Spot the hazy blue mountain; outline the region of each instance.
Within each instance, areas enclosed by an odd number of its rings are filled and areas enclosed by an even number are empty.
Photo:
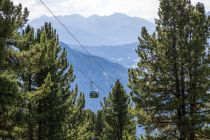
[[[145,26],[149,29],[150,32],[154,30],[154,24],[142,18],[136,17],[130,17],[124,14],[117,13],[109,16],[100,16],[94,15],[89,17],[85,17],[76,14],[67,16],[58,16],[58,17],[76,37],[80,40],[82,44],[91,46],[108,45],[116,45],[129,44],[135,42],[137,42],[137,38],[139,34],[142,27]],[[49,17],[43,16],[39,18],[31,21],[30,20],[30,24],[36,28],[40,27],[45,22],[51,22],[52,24],[57,30],[59,34],[60,38],[61,41],[66,43],[69,44],[76,44],[76,42],[70,37],[69,37],[67,33],[53,17]]]
[[[138,57],[136,52],[135,51],[136,47],[137,49],[137,43],[131,43],[133,44],[128,44],[116,46],[85,46],[92,55],[96,55],[100,57],[104,58],[110,61],[121,64],[122,65],[125,67],[130,67],[136,63]],[[69,47],[73,48],[80,51],[84,53],[86,53],[80,46],[74,45],[69,45]]]
[[[94,111],[100,109],[100,102],[103,98],[103,97],[107,96],[109,91],[110,91],[111,87],[114,83],[114,81],[107,76],[108,72],[114,80],[120,79],[120,80],[126,88],[127,86],[128,76],[127,72],[127,68],[124,67],[116,63],[111,62],[103,58],[102,58],[95,56],[91,56],[104,68],[103,72],[92,59],[87,55],[83,53],[70,48],[66,44],[62,43],[61,44],[62,47],[66,48],[66,49],[68,53],[68,59],[70,63],[74,66],[75,76],[76,74],[76,79],[75,83],[77,83],[79,87],[80,90],[85,93],[86,99],[86,108],[90,108]],[[90,82],[92,82],[80,72],[80,70],[86,74],[90,79],[99,85],[102,90],[97,87],[96,87],[100,92],[100,97],[97,99],[91,99],[89,98],[90,86]],[[76,68],[78,67],[79,69]]]

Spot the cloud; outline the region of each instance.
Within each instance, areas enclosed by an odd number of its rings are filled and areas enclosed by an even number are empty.
[[[159,4],[159,0],[58,0],[43,0],[50,9],[57,15],[64,15],[75,14],[80,14],[84,16],[89,16],[94,14],[101,15],[110,15],[117,12],[124,13],[131,16],[135,16],[144,18],[149,19],[157,17],[157,13]],[[13,0],[14,4],[22,3],[24,7],[28,7],[29,11],[31,11],[30,16],[31,19],[36,18],[40,16],[45,15],[51,16],[49,12],[45,9],[39,0]],[[207,11],[210,11],[210,4],[209,0],[192,0],[193,3],[201,2],[205,4]]]

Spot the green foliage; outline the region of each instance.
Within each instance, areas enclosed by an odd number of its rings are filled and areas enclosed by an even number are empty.
[[[85,99],[83,94],[78,95],[78,88],[72,88],[71,85],[75,78],[73,71],[73,67],[68,63],[66,51],[60,47],[58,37],[55,30],[51,26],[51,24],[47,23],[42,27],[36,31],[29,26],[23,27],[27,20],[28,12],[26,8],[22,13],[22,6],[13,6],[13,3],[8,0],[1,6],[0,21],[0,59],[0,80],[4,81],[0,83],[0,139],[31,139],[29,140],[38,139],[62,140],[69,139],[82,139],[82,136],[89,135],[88,126],[93,123],[90,120],[90,114],[84,110]],[[69,137],[70,133],[73,136]]]
[[[118,79],[108,98],[105,98],[102,104],[102,110],[98,111],[96,116],[91,110],[84,110],[85,100],[84,94],[78,92],[79,90],[77,86],[75,88],[71,86],[75,79],[73,67],[67,60],[67,52],[59,44],[59,39],[57,33],[52,27],[50,23],[46,23],[39,29],[35,30],[29,26],[25,26],[29,12],[20,5],[16,6],[9,0],[0,0],[0,113],[0,139],[23,140],[93,140],[136,140],[136,127],[134,113],[138,118],[139,123],[145,127],[146,135],[141,137],[142,140],[173,140],[177,139],[184,140],[205,139],[209,138],[210,127],[210,109],[209,78],[210,74],[209,63],[209,44],[206,42],[210,35],[209,31],[210,19],[206,17],[204,7],[200,2],[195,6],[191,5],[190,0],[160,0],[159,18],[156,22],[156,32],[151,35],[143,27],[139,41],[140,43],[137,50],[140,60],[137,67],[129,70],[129,84],[133,94],[132,98],[135,105],[135,111],[129,100],[129,97]]]
[[[104,99],[104,103],[102,105],[103,109],[104,121],[104,126],[102,139],[119,140],[130,140],[130,139],[134,140],[135,138],[135,134],[136,128],[133,116],[132,115],[129,111],[130,103],[128,95],[127,95],[122,86],[119,80],[115,83],[114,89],[113,87],[111,94],[110,92],[109,97]]]
[[[73,74],[73,67],[68,64],[67,60],[67,56],[66,51],[62,49],[59,45],[59,41],[55,30],[51,26],[51,24],[47,23],[41,28],[37,30],[37,34],[34,36],[34,30],[29,26],[23,31],[22,36],[17,36],[17,45],[19,48],[20,52],[17,53],[17,57],[19,61],[20,71],[20,78],[24,81],[20,83],[26,99],[24,99],[28,101],[27,106],[28,110],[27,119],[26,125],[28,129],[26,133],[28,139],[51,139],[49,140],[58,139],[67,139],[70,132],[72,128],[68,126],[74,124],[72,123],[80,122],[80,119],[74,116],[81,115],[84,105],[84,97],[82,94],[78,97],[77,89],[71,89],[71,83],[74,81],[75,77]],[[74,118],[74,120],[70,119]]]
[[[18,85],[18,77],[14,70],[15,65],[14,60],[15,60],[14,51],[12,48],[14,38],[14,34],[18,29],[22,27],[27,20],[28,12],[26,8],[23,13],[21,5],[15,6],[14,6],[12,2],[8,0],[6,0],[2,6],[1,4],[0,11],[0,82],[0,135],[0,139],[16,139],[20,136],[18,134],[21,130],[18,124],[17,116],[19,108],[20,98],[21,100],[20,91]],[[0,0],[0,3],[3,3],[3,0]]]
[[[102,110],[99,110],[97,113],[97,115],[95,127],[95,139],[97,140],[101,140],[99,139],[103,137],[103,130],[105,126],[104,121],[105,121],[104,114]]]
[[[136,50],[140,59],[137,68],[131,69],[129,71],[129,85],[133,92],[133,100],[136,104],[136,114],[138,117],[139,121],[145,128],[147,135],[153,135],[160,136],[165,139],[178,139],[182,140],[189,139],[191,140],[199,138],[202,130],[207,122],[209,114],[209,106],[207,106],[210,98],[209,92],[209,47],[207,40],[209,33],[209,21],[206,16],[203,4],[199,3],[194,7],[189,0],[160,0],[159,18],[156,22],[156,31],[151,35],[149,35],[146,29],[142,28],[138,49]]]

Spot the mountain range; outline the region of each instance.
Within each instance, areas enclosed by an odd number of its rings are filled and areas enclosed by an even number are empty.
[[[63,16],[58,16],[58,17],[65,25],[78,39],[83,45],[92,46],[99,46],[104,45],[109,46],[127,44],[133,43],[138,41],[138,38],[137,38],[140,33],[141,28],[144,26],[151,32],[155,30],[154,24],[142,18],[136,17],[130,17],[124,14],[119,13],[115,13],[115,14],[108,16],[103,16],[93,15],[89,17],[84,17],[80,15],[76,14]],[[67,44],[77,44],[67,33],[60,25],[60,23],[56,21],[54,17],[51,17],[43,16],[41,17],[30,21],[30,24],[34,26],[33,27],[37,28],[43,25],[43,22],[51,22],[53,26],[57,31],[59,35],[61,41]]]
[[[123,66],[128,68],[131,67],[137,62],[138,58],[137,53],[135,51],[137,47],[138,44],[136,43],[130,43],[132,44],[128,44],[113,46],[85,46],[92,55],[95,55],[106,59],[112,62],[121,64]],[[70,44],[69,47],[74,48],[74,49],[84,53],[86,53],[86,51],[84,49],[77,45],[74,45]]]

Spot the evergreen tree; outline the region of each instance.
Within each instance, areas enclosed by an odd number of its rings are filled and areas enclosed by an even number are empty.
[[[16,6],[9,0],[0,0],[0,55],[0,108],[0,139],[18,139],[18,135],[19,131],[21,131],[18,125],[17,124],[17,113],[19,109],[20,93],[18,86],[18,77],[14,69],[16,65],[15,64],[15,56],[14,58],[15,50],[13,49],[14,41],[15,43],[14,37],[14,33],[23,26],[27,20],[28,12],[26,8],[23,12],[21,5]]]
[[[70,139],[85,140],[94,140],[95,138],[95,131],[94,133],[95,127],[95,121],[96,117],[95,113],[88,109],[87,110],[83,110],[78,116],[74,116],[77,118],[72,118],[77,121],[73,122],[72,120],[69,124],[68,134],[68,138],[66,139]]]
[[[26,8],[22,13],[22,5],[14,6],[12,2],[8,0],[4,1],[0,1],[1,5],[0,14],[0,77],[1,82],[0,83],[0,139],[27,139],[31,140],[36,139],[57,139],[61,140],[70,139],[88,139],[93,135],[89,125],[95,124],[92,122],[94,114],[84,109],[85,98],[83,94],[78,95],[78,88],[72,88],[71,85],[75,78],[73,71],[73,67],[68,63],[66,50],[60,47],[58,37],[55,30],[51,26],[51,24],[47,23],[40,29],[35,32],[34,29],[29,26],[23,29],[24,25],[27,21],[28,12]]]
[[[44,46],[39,44],[35,35],[34,30],[34,29],[29,26],[27,26],[25,30],[24,29],[22,34],[16,34],[16,48],[17,46],[18,50],[16,53],[16,57],[18,66],[16,70],[18,74],[20,83],[19,84],[21,89],[22,97],[22,101],[21,105],[23,110],[26,110],[21,115],[25,115],[25,119],[21,123],[24,130],[22,135],[24,138],[31,139],[37,139],[37,135],[38,133],[37,129],[38,125],[37,123],[43,115],[45,113],[41,113],[43,114],[37,112],[38,101],[44,98],[50,93],[53,82],[52,84],[51,79],[51,75],[49,72],[44,78],[42,84],[38,85],[36,81],[36,76],[41,70],[43,68],[47,65],[45,59],[47,52],[46,45]],[[47,42],[46,40],[42,39],[42,41],[46,41]]]
[[[129,98],[119,80],[118,79],[113,88],[112,91],[109,95],[109,97],[104,99],[104,103],[102,104],[104,117],[104,123],[105,125],[103,138],[101,139],[120,140],[132,140],[136,139],[135,136],[135,132],[136,130],[133,116],[131,114],[129,111],[130,103]]]
[[[28,103],[28,110],[29,114],[27,115],[28,119],[28,130],[27,135],[29,139],[51,139],[49,140],[58,139],[67,139],[69,134],[72,128],[69,126],[81,121],[78,116],[82,113],[84,106],[84,95],[78,96],[77,88],[75,89],[71,88],[71,83],[74,81],[75,77],[73,74],[73,67],[68,64],[67,58],[67,54],[65,50],[61,48],[59,44],[59,40],[55,30],[52,28],[50,23],[46,23],[41,29],[38,29],[35,36],[33,29],[29,26],[24,30],[22,35],[18,43],[18,47],[20,50],[18,57],[20,61],[21,69],[20,76],[23,82],[21,83],[24,90],[28,95],[26,95]],[[46,91],[43,91],[38,90],[44,85],[50,89]],[[31,98],[31,94],[28,93],[32,93],[34,98]]]
[[[47,64],[36,76],[36,80],[38,84],[43,82],[41,77],[45,77],[47,73],[50,73],[52,76],[53,87],[51,89],[51,93],[43,99],[39,101],[39,111],[44,113],[48,116],[44,116],[44,119],[40,122],[39,127],[42,128],[44,127],[40,126],[43,123],[48,123],[43,125],[47,126],[48,134],[47,138],[51,140],[56,139],[54,140],[61,139],[67,139],[69,129],[69,125],[70,125],[76,122],[80,122],[82,120],[77,116],[81,115],[82,117],[82,113],[84,106],[84,95],[82,94],[78,95],[78,89],[71,89],[71,85],[75,78],[73,71],[73,67],[68,63],[67,56],[67,52],[60,47],[58,38],[55,30],[51,26],[51,24],[46,23],[44,27],[42,28],[40,32],[44,32],[49,43],[47,49],[46,59],[45,60]],[[69,122],[68,118],[73,119]],[[46,42],[41,42],[44,44]],[[47,130],[42,130],[45,131]]]
[[[104,114],[102,110],[99,110],[97,113],[96,123],[95,128],[95,138],[96,140],[100,140],[102,138],[103,134],[103,130],[105,126],[104,121]]]
[[[189,0],[160,0],[159,18],[156,22],[156,32],[151,35],[149,35],[146,29],[142,27],[141,36],[139,39],[140,43],[137,50],[140,60],[136,68],[129,70],[129,74],[130,88],[134,91],[133,100],[136,104],[136,111],[139,119],[139,123],[145,126],[146,132],[167,139],[194,140],[202,136],[201,132],[204,127],[209,115],[209,107],[208,105],[210,97],[209,92],[209,47],[207,40],[209,33],[209,21],[205,15],[204,4],[198,3],[194,7]]]

